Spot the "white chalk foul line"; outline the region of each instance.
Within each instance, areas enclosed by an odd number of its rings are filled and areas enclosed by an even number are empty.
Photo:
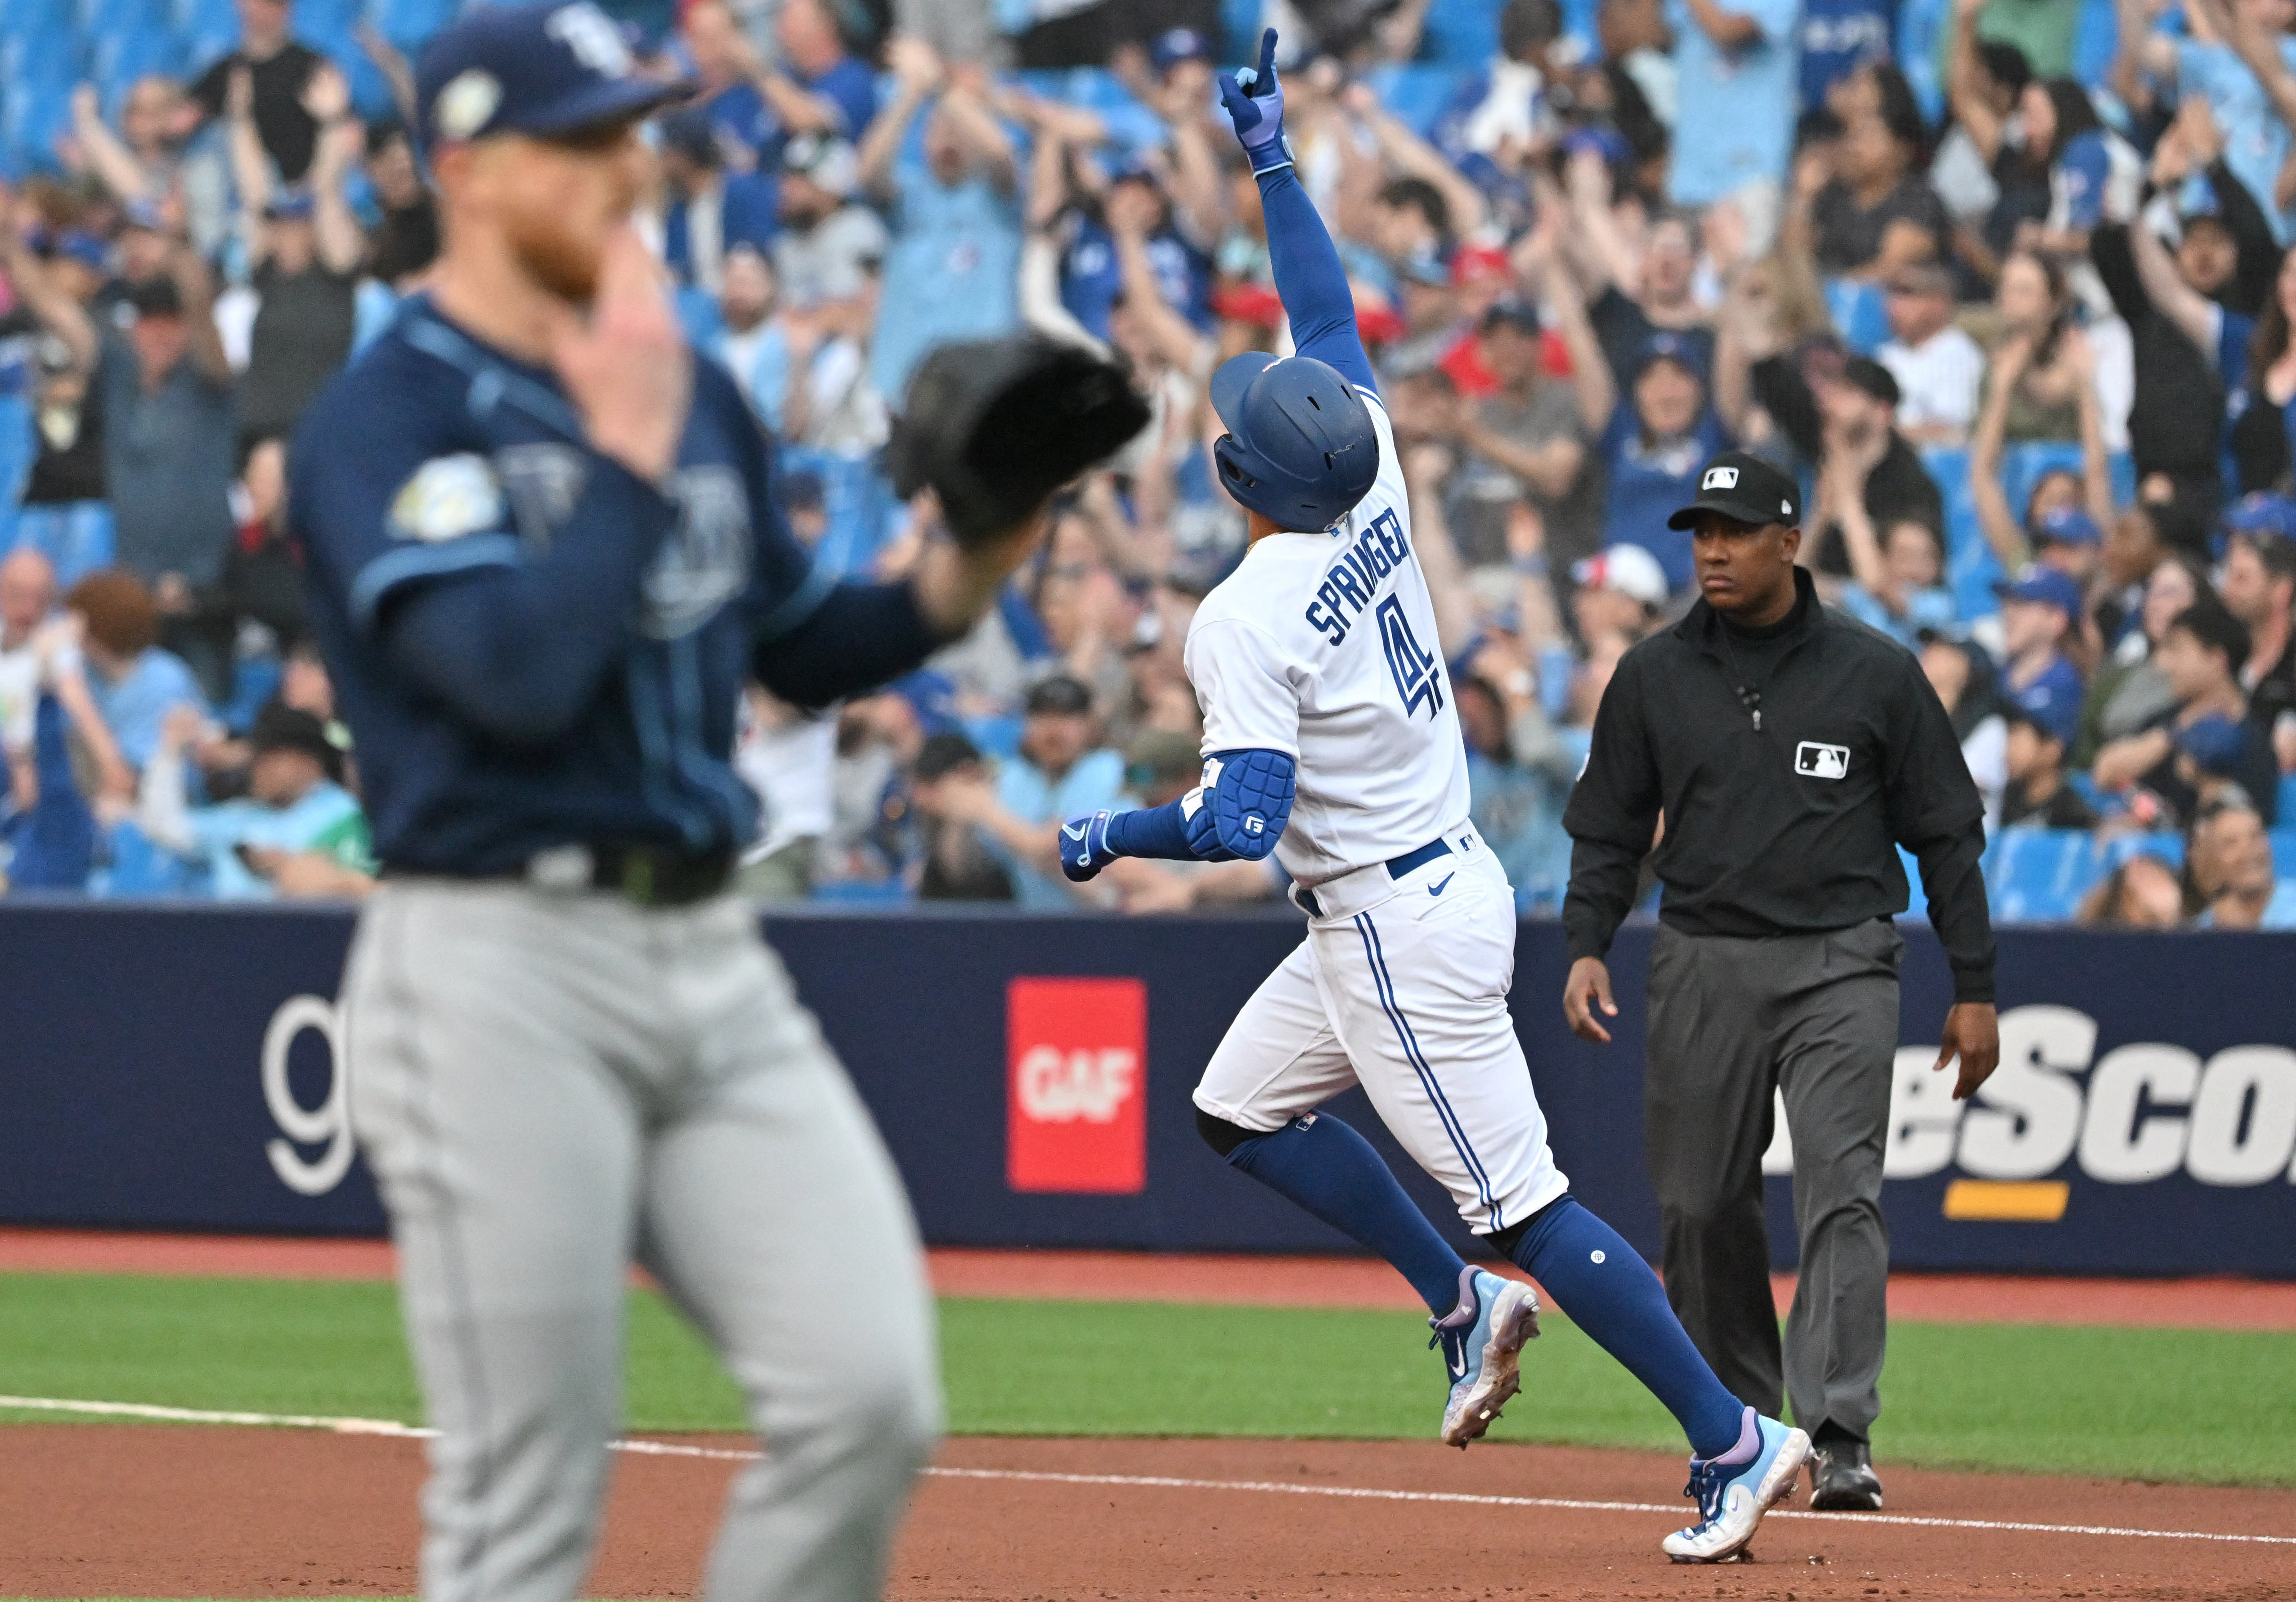
[[[922,1471],[933,1477],[1135,1489],[1167,1489],[1300,1495],[1430,1504],[1682,1516],[1680,1505],[1337,1486],[1282,1482],[1235,1481],[1153,1475],[1103,1475],[935,1466]],[[168,1422],[293,1428],[408,1439],[430,1439],[438,1432],[390,1420],[185,1409],[149,1404],[0,1395],[0,1410],[48,1411]],[[1958,1531],[2047,1533],[2296,1546],[2296,1537],[1866,1513],[1829,1513],[1782,1509],[1767,1515],[1772,1519],[1902,1526]],[[760,1456],[757,1451],[625,1438],[611,1443],[614,1450],[637,1455],[751,1462]]]

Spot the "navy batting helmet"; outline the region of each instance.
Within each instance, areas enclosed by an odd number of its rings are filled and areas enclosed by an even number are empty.
[[[1369,492],[1378,472],[1378,442],[1368,407],[1345,379],[1332,366],[1310,357],[1277,358],[1262,353],[1244,353],[1227,361],[1212,375],[1210,398],[1227,431],[1213,447],[1223,486],[1234,499],[1289,530],[1320,531],[1337,523]]]

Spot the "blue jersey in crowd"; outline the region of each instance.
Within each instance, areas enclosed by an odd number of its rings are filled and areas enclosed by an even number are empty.
[[[1099,222],[1084,222],[1062,260],[1061,285],[1063,305],[1096,338],[1109,338],[1109,319],[1122,286],[1122,275],[1111,233]],[[1213,267],[1210,259],[1169,227],[1150,237],[1145,247],[1165,302],[1201,327],[1210,327]]]
[[[1890,60],[1895,29],[1895,0],[1804,0],[1799,31],[1800,98],[1804,110],[1823,106],[1827,88],[1866,62]]]
[[[357,739],[377,858],[388,867],[465,876],[516,874],[541,850],[568,843],[640,842],[699,853],[728,850],[756,834],[756,801],[728,764],[740,688],[753,675],[786,699],[812,705],[898,675],[934,645],[906,587],[841,585],[815,569],[772,506],[768,444],[731,379],[712,363],[696,363],[692,410],[673,471],[659,489],[591,448],[553,374],[479,343],[423,299],[410,300],[399,321],[312,406],[291,448],[290,522],[306,554],[312,623]]]
[[[2055,656],[2035,678],[2021,686],[2008,686],[2007,694],[2015,706],[2070,746],[2076,734],[2085,690],[2079,671],[2062,656]]]
[[[1609,468],[1603,545],[1636,544],[1651,553],[1660,563],[1671,592],[1681,594],[1692,584],[1691,534],[1667,527],[1672,513],[1697,499],[1697,475],[1705,460],[1728,447],[1728,437],[1710,409],[1686,434],[1672,440],[1647,441],[1631,399],[1620,400],[1598,448]]]
[[[1679,127],[1695,130],[1695,136],[1677,139],[1669,174],[1669,196],[1677,205],[1705,206],[1756,182],[1778,183],[1788,168],[1799,86],[1797,37],[1801,0],[1734,0],[1729,11],[1752,20],[1760,37],[1743,48],[1724,51],[1698,26],[1685,0],[1668,0],[1664,12],[1676,37]]]
[[[1013,331],[1019,324],[1017,284],[1023,228],[1017,197],[983,177],[970,177],[952,185],[939,182],[922,161],[905,162],[898,174],[898,194],[889,211],[892,244],[884,265],[883,288],[871,352],[871,380],[881,395],[898,402],[914,367],[930,348],[945,341],[995,337]]]
[[[727,86],[698,104],[722,138],[750,153],[758,168],[768,172],[777,168],[788,134],[755,86],[745,82]],[[878,103],[875,76],[865,63],[848,56],[816,78],[797,75],[793,80],[808,92],[826,97],[840,111],[840,127],[832,131],[857,144],[875,115]]]

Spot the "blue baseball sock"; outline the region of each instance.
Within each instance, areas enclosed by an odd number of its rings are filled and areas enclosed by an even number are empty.
[[[1241,1142],[1227,1154],[1226,1161],[1384,1258],[1407,1279],[1438,1317],[1450,1313],[1458,1304],[1463,1261],[1423,1214],[1370,1144],[1351,1127],[1328,1113],[1316,1113],[1296,1119],[1280,1130]]]
[[[1748,1410],[1718,1380],[1690,1339],[1669,1303],[1660,1281],[1636,1251],[1607,1224],[1566,1195],[1532,1216],[1510,1245],[1510,1256],[1556,1299],[1565,1314],[1649,1389],[1677,1418],[1694,1451],[1702,1458],[1726,1457],[1742,1447]]]

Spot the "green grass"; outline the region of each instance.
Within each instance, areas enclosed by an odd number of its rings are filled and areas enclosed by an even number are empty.
[[[1418,1439],[1431,1436],[1444,1381],[1421,1319],[1402,1313],[1114,1303],[947,1300],[940,1308],[951,1427],[955,1434],[1205,1435]],[[2296,1412],[2296,1335],[1915,1324],[1893,1327],[1876,1450],[1888,1462],[2296,1488],[2296,1452],[2284,1425]],[[0,1274],[0,1393],[159,1403],[193,1408],[419,1419],[419,1402],[400,1340],[393,1287],[381,1284]],[[1664,1410],[1567,1321],[1550,1314],[1527,1362],[1527,1392],[1493,1431],[1493,1438],[1681,1450],[1680,1438]],[[739,1399],[697,1339],[656,1297],[632,1294],[627,1413],[630,1428],[654,1431],[741,1429]]]

